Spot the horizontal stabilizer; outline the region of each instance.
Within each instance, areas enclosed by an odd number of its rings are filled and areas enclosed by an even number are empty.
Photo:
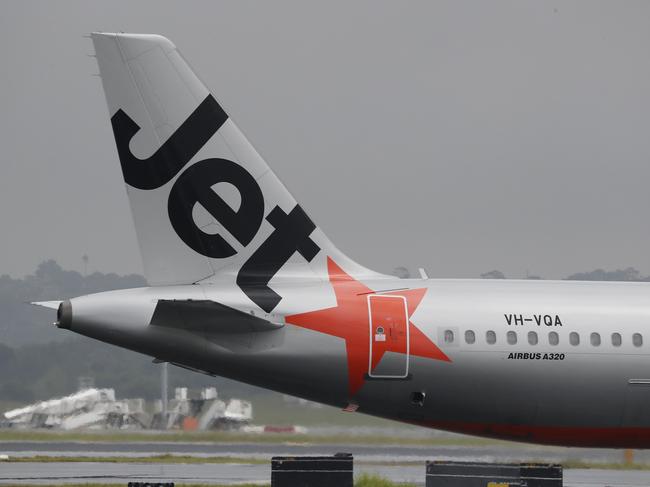
[[[258,332],[274,330],[282,327],[284,323],[276,323],[210,300],[159,300],[152,317],[150,324],[156,326],[179,329],[197,333],[239,333]]]
[[[32,302],[29,304],[46,308],[53,309],[57,310],[58,309],[61,302],[62,301],[44,301],[42,302]]]

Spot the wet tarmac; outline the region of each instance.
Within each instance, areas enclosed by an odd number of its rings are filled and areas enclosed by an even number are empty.
[[[9,485],[31,484],[58,485],[69,483],[112,483],[126,485],[129,481],[221,484],[232,484],[253,482],[262,484],[270,482],[270,464],[139,464],[87,463],[0,463],[0,484]],[[647,487],[650,483],[650,473],[640,471],[589,470],[565,470],[564,487]],[[355,475],[366,472],[379,475],[394,481],[407,482],[424,485],[424,466],[382,466],[355,464]]]

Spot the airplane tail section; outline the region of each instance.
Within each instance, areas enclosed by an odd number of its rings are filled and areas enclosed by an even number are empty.
[[[232,276],[236,284],[257,304],[269,313],[281,299],[269,288],[269,282],[284,275],[309,278],[324,278],[327,274],[327,257],[331,257],[348,272],[359,277],[378,275],[357,264],[340,252],[313,223],[195,74],[168,39],[155,35],[93,33],[92,35],[120,161],[130,202],[147,280],[153,285],[185,284]]]

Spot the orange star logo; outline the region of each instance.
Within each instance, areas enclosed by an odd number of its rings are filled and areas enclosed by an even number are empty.
[[[349,392],[352,397],[363,386],[366,374],[374,369],[386,352],[406,353],[406,346],[404,341],[393,343],[389,340],[373,348],[372,360],[370,360],[370,322],[368,295],[379,295],[343,271],[329,256],[327,260],[329,278],[338,304],[334,307],[287,316],[285,321],[291,324],[341,338],[345,340],[348,365]],[[400,296],[404,298],[408,315],[408,327],[410,342],[409,355],[450,362],[448,356],[411,322],[410,318],[417,308],[426,293],[426,288],[390,291],[390,296]]]

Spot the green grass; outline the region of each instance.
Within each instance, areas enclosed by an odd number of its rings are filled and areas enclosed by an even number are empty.
[[[162,455],[145,456],[141,457],[123,456],[52,456],[38,455],[26,457],[12,457],[4,462],[23,463],[75,463],[79,462],[110,463],[155,463],[168,464],[172,463],[191,464],[224,464],[228,463],[243,464],[270,464],[270,460],[266,460],[254,458],[232,457],[219,456],[211,457],[202,457],[187,455],[183,455],[161,454]]]
[[[202,442],[233,443],[251,442],[258,443],[326,444],[385,444],[430,446],[457,445],[476,446],[485,445],[508,444],[502,441],[473,437],[457,436],[431,437],[427,438],[403,436],[361,435],[347,435],[281,434],[269,433],[261,434],[213,431],[199,432],[108,432],[88,431],[65,432],[41,430],[0,430],[0,441],[65,441],[88,442]]]
[[[396,486],[405,487],[415,487],[415,484],[405,483],[395,483],[391,481],[376,475],[372,475],[364,473],[358,477],[355,481],[355,487],[398,487]]]

